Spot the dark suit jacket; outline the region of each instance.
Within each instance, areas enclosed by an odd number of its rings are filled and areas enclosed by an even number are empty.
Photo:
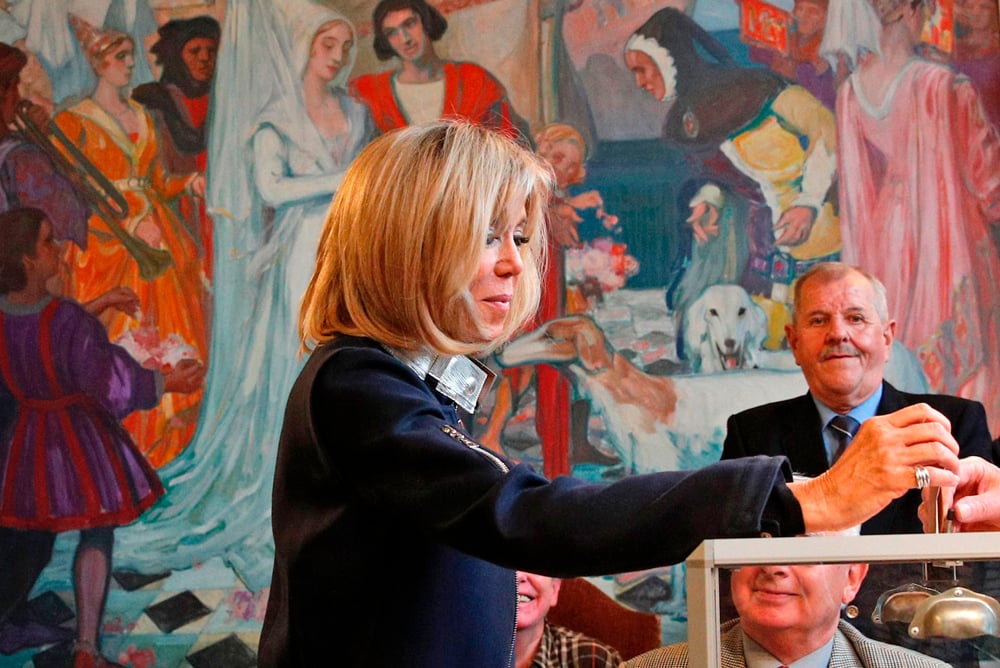
[[[784,455],[788,457],[795,472],[813,476],[821,474],[829,468],[822,432],[823,426],[811,393],[802,396],[753,408],[731,416],[728,421],[722,459],[732,459],[755,455]],[[862,613],[853,623],[871,638],[903,645],[937,657],[955,665],[964,667],[978,665],[969,647],[960,643],[938,639],[915,641],[909,638],[905,628],[888,627],[872,623],[870,615],[883,591],[899,585],[923,580],[920,564],[873,564],[855,601]],[[961,457],[976,455],[992,461],[992,445],[984,408],[979,402],[946,395],[905,394],[884,381],[882,397],[876,413],[883,415],[923,401],[945,415],[951,422],[953,434],[959,444]],[[916,512],[921,499],[919,490],[912,489],[862,525],[862,534],[921,533],[923,528]],[[978,592],[989,577],[984,569],[992,568],[992,561],[964,565],[959,571],[959,579]]]
[[[788,457],[795,472],[817,477],[829,468],[822,432],[823,426],[812,396],[808,393],[799,397],[756,407],[733,415],[728,420],[722,459],[732,459],[755,455],[784,455]],[[983,406],[978,402],[947,395],[903,393],[884,381],[882,397],[877,410],[877,415],[884,415],[917,403],[927,403],[951,420],[953,434],[959,444],[961,457],[976,455],[992,461],[991,439]],[[862,534],[921,533],[922,528],[916,512],[920,501],[920,491],[913,489],[862,525]]]

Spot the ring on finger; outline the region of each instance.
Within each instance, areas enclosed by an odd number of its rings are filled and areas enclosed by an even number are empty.
[[[922,490],[930,484],[930,475],[927,469],[922,466],[917,466],[913,468],[916,481],[916,488]]]

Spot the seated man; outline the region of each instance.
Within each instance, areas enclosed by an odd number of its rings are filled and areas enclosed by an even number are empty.
[[[731,593],[739,618],[722,624],[720,649],[722,666],[729,668],[742,667],[790,668],[827,666],[877,668],[943,668],[948,664],[916,652],[869,639],[840,617],[840,608],[854,598],[868,570],[868,564],[745,566],[733,572],[731,578]],[[688,643],[677,643],[648,652],[625,663],[626,668],[684,668],[688,666]]]
[[[901,392],[883,379],[897,323],[889,317],[885,287],[866,271],[842,263],[828,262],[815,265],[799,278],[794,289],[792,323],[786,326],[786,336],[810,391],[797,397],[753,408],[729,417],[722,459],[761,455],[787,455],[794,471],[815,477],[825,472],[846,450],[845,458],[870,448],[879,431],[910,405],[926,403],[947,417],[962,457],[977,456],[992,460],[992,445],[983,404],[955,396]],[[858,596],[859,617],[853,623],[868,636],[914,648],[960,666],[971,668],[979,664],[969,644],[939,639],[917,640],[910,638],[904,625],[876,625],[870,618],[881,593],[902,583],[921,580],[921,570],[910,565],[878,564]],[[914,488],[862,525],[862,534],[921,533],[922,527],[917,512],[921,496]],[[965,566],[960,576],[965,585],[981,592],[986,574],[982,562]],[[914,469],[915,488],[927,485],[919,466]],[[858,477],[885,475],[866,466],[857,470]]]
[[[557,603],[561,580],[518,570],[518,601],[515,658],[515,668],[616,668],[622,664],[622,658],[616,650],[590,637],[550,623],[546,619],[549,609]]]

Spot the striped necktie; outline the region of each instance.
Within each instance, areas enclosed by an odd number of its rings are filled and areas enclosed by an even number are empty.
[[[836,448],[832,458],[831,465],[837,461],[857,432],[860,426],[859,422],[850,416],[844,415],[835,415],[827,425],[831,428],[836,439]]]

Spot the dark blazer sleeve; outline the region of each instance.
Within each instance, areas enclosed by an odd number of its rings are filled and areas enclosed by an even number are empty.
[[[721,462],[701,469],[628,476],[613,484],[592,484],[570,476],[547,480],[525,464],[498,466],[498,458],[464,437],[457,436],[436,395],[407,368],[382,351],[358,349],[328,357],[317,373],[306,405],[291,406],[285,418],[286,432],[298,424],[310,431],[285,444],[278,471],[294,472],[297,479],[276,481],[275,527],[285,504],[306,505],[296,498],[312,486],[316,495],[330,492],[328,480],[338,480],[340,490],[383,518],[493,563],[552,575],[575,576],[635,570],[682,561],[705,538],[795,534],[803,530],[801,510],[785,484],[792,472],[783,458],[754,457],[737,462]]]

